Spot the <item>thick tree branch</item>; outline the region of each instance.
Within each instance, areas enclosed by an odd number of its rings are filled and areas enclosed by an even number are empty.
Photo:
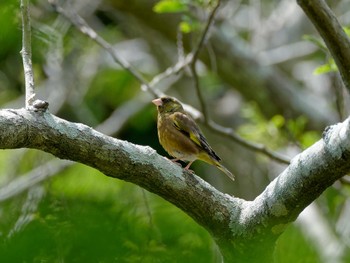
[[[302,211],[322,193],[322,192],[350,170],[350,119],[333,126],[328,127],[324,133],[324,138],[294,158],[288,168],[283,172],[272,182],[267,187],[255,200],[244,207],[240,211],[239,222],[235,221],[231,222],[231,229],[238,229],[244,233],[250,232],[250,234],[254,233],[254,238],[247,238],[246,234],[234,233],[230,243],[223,239],[224,244],[220,245],[222,253],[226,255],[226,259],[233,261],[237,257],[242,259],[234,262],[261,262],[261,254],[267,258],[267,262],[273,262],[272,255],[266,254],[266,250],[272,247],[279,235],[283,232],[290,222],[294,221]],[[232,254],[232,246],[237,249],[236,253]]]
[[[304,11],[305,13],[314,25],[321,36],[325,42],[336,63],[343,80],[348,90],[350,90],[350,41],[348,37],[342,28],[336,17],[332,11],[327,4],[325,0],[297,0],[298,3]]]
[[[140,146],[106,136],[82,124],[72,123],[59,118],[47,112],[38,112],[21,110],[0,110],[0,127],[1,131],[0,148],[4,149],[23,148],[35,148],[52,154],[60,158],[68,159],[86,164],[99,170],[106,175],[134,183],[166,199],[184,211],[211,233],[217,242],[227,262],[234,256],[236,262],[261,262],[262,254],[268,263],[272,256],[271,246],[289,223],[294,221],[300,212],[321,194],[324,190],[350,170],[350,119],[326,129],[324,138],[294,158],[288,168],[271,183],[260,196],[253,201],[246,201],[220,192],[198,177],[185,171],[165,158],[159,155],[149,147]],[[260,255],[255,260],[254,255]]]
[[[94,130],[86,125],[69,122],[54,116],[47,112],[33,112],[22,110],[0,110],[0,127],[2,131],[0,139],[0,148],[4,149],[25,148],[34,148],[50,153],[60,158],[67,159],[83,163],[99,170],[106,175],[134,183],[152,192],[156,193],[179,207],[188,213],[202,225],[208,225],[210,216],[216,213],[228,213],[224,206],[220,203],[233,198],[218,191],[198,177],[186,172],[169,160],[159,155],[151,148],[136,145],[107,136]],[[211,221],[218,225],[218,218]]]

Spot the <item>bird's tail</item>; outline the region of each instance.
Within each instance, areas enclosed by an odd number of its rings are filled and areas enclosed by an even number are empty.
[[[225,167],[220,163],[220,161],[221,159],[217,156],[213,150],[212,151],[213,154],[208,154],[208,152],[204,151],[198,157],[198,159],[206,162],[210,164],[214,165],[224,173],[232,180],[234,181],[235,179],[234,175]]]
[[[216,165],[218,168],[219,169],[224,173],[233,181],[235,181],[235,176],[225,167],[224,166],[217,162]]]

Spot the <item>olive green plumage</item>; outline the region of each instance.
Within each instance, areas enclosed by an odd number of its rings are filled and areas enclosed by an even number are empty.
[[[189,162],[185,169],[189,169],[190,165],[196,160],[201,160],[217,167],[231,179],[234,180],[233,174],[222,165],[220,163],[221,159],[212,149],[198,126],[195,122],[184,110],[179,101],[171,97],[162,97],[151,101],[157,106],[158,114],[157,129],[158,127],[158,135],[160,143],[167,152],[172,156],[176,158],[175,161],[180,160],[187,161]]]

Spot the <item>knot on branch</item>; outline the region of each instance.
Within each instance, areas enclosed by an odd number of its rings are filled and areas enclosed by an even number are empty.
[[[31,106],[30,104],[30,109],[28,110],[32,110],[36,112],[44,112],[48,109],[49,103],[46,101],[40,100],[39,99],[35,100],[32,104]]]
[[[329,126],[326,128],[322,135],[324,143],[325,143],[325,149],[336,159],[349,159],[350,157],[350,120],[348,119],[342,123],[339,123],[335,125]]]

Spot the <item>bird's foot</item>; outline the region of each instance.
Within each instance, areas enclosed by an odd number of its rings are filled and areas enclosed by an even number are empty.
[[[182,167],[182,165],[176,161],[179,161],[181,159],[176,159],[178,158],[174,159],[170,159],[172,162],[181,167]]]
[[[193,174],[195,172],[193,170],[189,169],[191,165],[193,162],[194,161],[192,161],[188,163],[184,169],[188,171]]]
[[[194,171],[188,168],[184,168],[184,170],[190,172],[192,174],[194,174]]]

